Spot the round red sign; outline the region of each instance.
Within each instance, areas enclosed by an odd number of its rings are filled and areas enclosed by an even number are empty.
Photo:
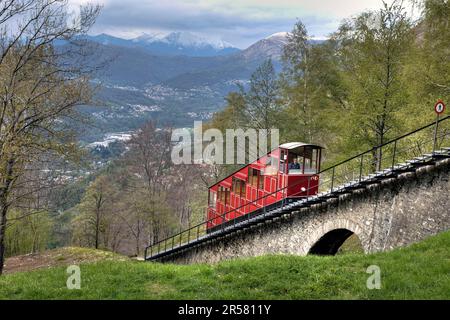
[[[439,100],[435,106],[435,112],[439,115],[445,112],[446,108],[446,107],[443,101],[441,100]]]

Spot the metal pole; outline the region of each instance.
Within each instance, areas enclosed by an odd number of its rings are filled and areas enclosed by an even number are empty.
[[[265,195],[263,199],[263,216],[267,215],[266,214],[266,199],[267,195]]]
[[[335,171],[335,167],[333,167],[332,174],[331,188],[331,192],[333,192],[334,185]]]
[[[227,209],[225,204],[224,209],[225,213],[224,213],[221,215],[222,219],[222,226],[221,224],[222,232],[223,232],[225,228],[226,214],[227,210],[226,212]]]
[[[364,155],[362,155],[361,157],[360,166],[360,170],[359,181],[360,183],[362,179],[363,169],[363,161]]]
[[[309,198],[310,190],[311,186],[310,188],[311,177],[308,177],[308,181],[307,190],[306,197],[308,201]]]
[[[438,127],[439,125],[439,115],[438,113],[436,120],[435,130],[434,135],[433,152],[433,156],[434,155],[436,150],[437,144]]]
[[[190,234],[191,228],[189,228],[188,231],[188,245],[190,242]]]
[[[395,141],[394,146],[393,156],[392,169],[393,170],[395,166],[396,157],[397,145],[397,141]]]

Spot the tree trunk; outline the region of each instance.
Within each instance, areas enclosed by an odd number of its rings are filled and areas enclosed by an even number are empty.
[[[99,215],[97,212],[96,216],[96,220],[95,233],[95,249],[98,249],[99,247],[99,234],[100,224],[99,219]]]
[[[101,223],[100,218],[101,220],[101,211],[103,203],[103,196],[101,193],[96,200],[96,206],[95,211],[96,216],[95,227],[95,249],[99,249],[100,225]]]
[[[136,256],[139,257],[140,253],[140,242],[141,232],[140,223],[138,220],[137,224],[136,241]]]
[[[3,194],[6,192],[2,191],[2,193],[0,201],[0,206],[1,210],[0,215],[0,275],[2,274],[4,265],[5,245],[5,236],[6,230],[7,216],[6,218],[7,209],[4,198],[6,198]]]
[[[0,275],[2,275],[4,266],[5,258],[5,250],[6,252],[5,243],[6,230],[8,207],[8,196],[13,180],[13,174],[14,160],[9,160],[7,163],[7,167],[4,185],[0,190]]]

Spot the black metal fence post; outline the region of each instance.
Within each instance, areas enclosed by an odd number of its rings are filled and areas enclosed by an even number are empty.
[[[188,232],[188,245],[190,242],[190,235],[191,231],[190,233],[191,229],[189,227]]]
[[[360,166],[359,178],[359,182],[363,181],[362,180],[363,170],[364,159],[364,155],[361,155]]]
[[[266,214],[266,208],[267,200],[266,202],[267,196],[266,194],[263,198],[263,216],[267,215]]]
[[[222,228],[222,233],[224,232],[226,219],[226,207],[225,205],[225,210],[224,208],[225,213],[224,213],[221,215],[222,219],[221,230]]]
[[[333,192],[334,186],[335,171],[335,167],[333,167],[332,174],[331,188],[331,192]]]
[[[308,200],[310,192],[311,187],[310,185],[311,181],[311,177],[308,177],[307,191],[306,196],[307,200]]]
[[[434,155],[436,150],[437,144],[437,139],[439,123],[439,115],[437,115],[435,127],[434,137],[433,146],[433,155]]]
[[[394,143],[393,158],[392,165],[392,169],[393,171],[395,166],[396,160],[397,144],[397,141],[395,141]]]

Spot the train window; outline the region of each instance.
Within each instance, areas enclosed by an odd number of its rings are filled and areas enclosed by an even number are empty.
[[[287,155],[287,151],[283,150],[282,149],[279,165],[279,171],[282,173],[286,173],[286,165]]]
[[[218,192],[218,197],[217,197],[219,201],[223,203],[225,200],[225,192],[224,187],[219,187]]]
[[[317,173],[320,169],[320,149],[311,147],[304,147],[294,150],[296,152],[290,151],[289,156],[289,174],[313,174]],[[294,159],[297,159],[298,164],[294,164]]]
[[[231,189],[220,186],[218,191],[218,195],[217,198],[221,203],[226,204],[224,203],[229,203],[230,199],[230,190]]]
[[[245,197],[246,191],[245,185],[245,181],[238,179],[233,177],[232,190],[233,193],[240,196]]]
[[[225,196],[225,198],[223,202],[227,205],[230,204],[230,190],[231,189],[225,188],[224,192]]]
[[[239,180],[233,177],[232,180],[232,187],[231,191],[236,194],[239,194],[240,192],[240,185],[239,187],[238,182]]]
[[[265,177],[264,172],[261,172],[261,175],[259,176],[258,185],[258,189],[263,190],[264,188],[264,183]]]
[[[304,158],[295,154],[290,153],[289,157],[288,166],[289,174],[302,174],[303,172],[304,162]]]
[[[312,162],[310,158],[306,158],[305,157],[304,162],[305,173],[309,173],[312,169]]]
[[[248,181],[248,183],[252,186],[257,187],[258,181],[258,170],[253,168],[249,168]]]
[[[278,170],[279,166],[279,161],[278,157],[272,157],[271,166],[276,170]]]
[[[248,197],[247,196],[247,190],[245,181],[242,181],[241,197],[244,198]]]
[[[216,208],[217,197],[217,193],[212,191],[210,191],[209,196],[209,206],[212,208]]]
[[[279,163],[278,157],[273,156],[269,156],[271,157],[268,157],[266,162],[265,164],[266,166],[264,172],[261,172],[262,175],[277,175],[278,173],[279,166],[278,161]]]
[[[318,172],[319,168],[319,160],[318,158],[319,150],[317,149],[308,148],[308,155],[305,159],[305,173],[308,174],[313,174]]]

